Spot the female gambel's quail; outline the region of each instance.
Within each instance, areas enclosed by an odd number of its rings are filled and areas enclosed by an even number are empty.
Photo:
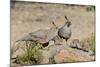
[[[47,46],[49,41],[54,37],[57,35],[58,29],[55,24],[56,23],[52,22],[53,27],[49,29],[41,29],[34,32],[29,33],[28,35],[17,41],[37,41],[37,42],[42,44],[43,46]]]
[[[58,30],[58,34],[61,38],[66,39],[66,42],[71,36],[71,32],[72,34],[71,29],[70,27],[71,23],[68,19],[66,15],[65,18],[67,21],[68,22],[65,22],[64,26],[63,26]]]

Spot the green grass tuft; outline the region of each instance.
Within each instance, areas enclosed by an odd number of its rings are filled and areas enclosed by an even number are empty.
[[[42,58],[41,49],[42,47],[43,46],[35,42],[27,42],[26,45],[26,50],[27,50],[24,54],[20,55],[18,55],[16,59],[16,63],[21,64],[26,64],[24,63],[31,64],[39,64],[41,62]]]
[[[88,44],[89,42],[90,51],[91,49],[94,53],[95,51],[95,36],[92,32],[91,34],[87,39]]]
[[[88,6],[90,7],[86,7],[86,11],[89,11],[87,12],[91,11],[95,11],[95,6]]]

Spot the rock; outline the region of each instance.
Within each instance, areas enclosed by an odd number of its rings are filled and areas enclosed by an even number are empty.
[[[55,62],[58,63],[71,62],[75,61],[74,57],[73,59],[74,53],[72,56],[72,53],[71,53],[65,49],[61,49],[63,50],[60,50],[59,55],[58,53],[55,57]]]
[[[58,54],[61,49],[65,49],[66,47],[66,45],[52,45],[48,47],[49,48],[44,49],[42,55],[43,55],[43,59],[44,59],[42,62],[42,64],[49,63],[49,59],[53,57]],[[46,60],[46,61],[45,62],[45,60]]]
[[[79,50],[68,47],[65,49],[61,49],[58,54],[55,55],[55,62],[58,63],[72,62],[76,62],[89,61],[93,61],[94,59],[95,58],[90,56],[89,57],[88,52],[86,52]]]
[[[80,43],[78,39],[73,39],[71,43],[70,42],[70,47],[75,48],[79,48],[77,47],[81,48]]]
[[[55,45],[59,45],[66,44],[66,42],[64,42],[64,39],[60,38],[58,35],[56,36],[51,40],[53,40]]]
[[[74,48],[88,52],[89,50],[89,44],[88,43],[84,41],[80,41],[77,39],[73,39],[71,43],[70,42],[70,47]]]
[[[80,42],[81,48],[77,47],[80,49],[87,52],[89,51],[89,44],[86,42]]]
[[[95,54],[96,53],[91,50],[89,50],[89,54],[90,56],[94,56]]]

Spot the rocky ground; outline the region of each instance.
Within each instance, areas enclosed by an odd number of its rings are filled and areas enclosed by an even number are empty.
[[[43,56],[45,57],[42,63],[40,64],[48,64],[49,60],[48,59],[48,55],[49,57],[53,55],[54,55],[55,63],[59,63],[72,62],[89,61],[93,61],[95,60],[95,56],[90,56],[89,53],[82,50],[80,50],[76,48],[72,48],[69,46],[70,42],[72,42],[73,39],[83,40],[84,39],[91,35],[91,33],[94,33],[95,31],[95,14],[94,10],[88,11],[86,8],[90,6],[74,6],[59,4],[49,4],[39,3],[19,2],[14,2],[16,3],[11,3],[11,49],[17,49],[15,48],[19,45],[15,43],[17,42],[16,41],[26,35],[31,32],[33,32],[40,29],[48,29],[52,27],[52,26],[51,22],[54,21],[54,22],[57,26],[59,28],[63,26],[65,22],[65,20],[64,16],[68,16],[69,19],[72,23],[71,27],[72,31],[72,35],[70,39],[69,39],[66,44],[65,40],[62,44],[63,45],[57,45],[53,44],[52,46],[48,48],[44,48],[43,52]],[[14,61],[11,58],[11,65],[20,65],[12,62]],[[18,52],[14,54],[17,54],[21,51]]]

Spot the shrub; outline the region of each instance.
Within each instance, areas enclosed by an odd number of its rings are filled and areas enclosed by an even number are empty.
[[[93,33],[91,33],[91,34],[87,39],[88,44],[89,42],[90,51],[91,49],[94,53],[95,51],[95,37]]]
[[[24,54],[20,55],[18,55],[16,59],[16,63],[21,64],[26,64],[24,63],[31,64],[39,64],[41,62],[42,56],[41,51],[42,45],[39,44],[35,42],[31,42],[27,41],[26,44],[26,52]]]
[[[88,6],[90,7],[86,7],[86,11],[95,11],[95,6]]]

